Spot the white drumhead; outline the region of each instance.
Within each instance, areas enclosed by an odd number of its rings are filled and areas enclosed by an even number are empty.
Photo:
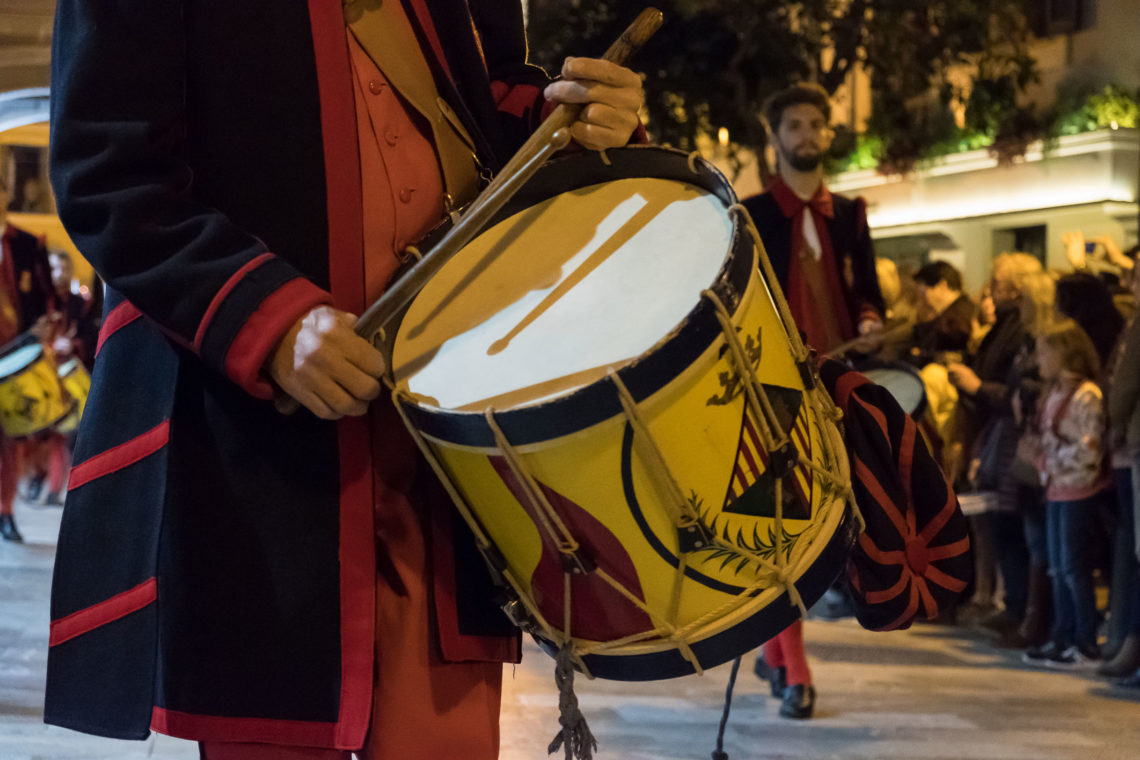
[[[17,349],[0,358],[0,378],[6,378],[20,371],[35,362],[42,354],[43,349],[39,344],[33,343]]]
[[[920,378],[915,375],[903,370],[884,368],[876,368],[862,371],[864,375],[873,382],[885,388],[898,403],[901,408],[909,414],[913,414],[921,405],[925,399],[925,388]]]
[[[474,240],[438,273],[413,302],[398,332],[393,354],[396,383],[446,409],[510,408],[568,393],[604,376],[607,367],[623,365],[661,341],[699,303],[700,291],[713,283],[729,250],[733,223],[723,203],[712,194],[684,182],[639,177],[595,185],[559,195],[502,221]]]

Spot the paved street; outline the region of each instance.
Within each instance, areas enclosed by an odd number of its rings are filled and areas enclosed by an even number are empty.
[[[855,623],[809,621],[805,633],[820,695],[816,720],[792,723],[777,717],[777,706],[746,666],[741,672],[725,745],[732,760],[1134,760],[1140,757],[1140,694],[1120,692],[1092,677],[1030,670],[1021,666],[1013,655],[992,649],[982,634],[935,626],[920,626],[909,632],[875,634],[863,631]],[[17,519],[29,542],[23,547],[0,541],[0,760],[71,760],[81,758],[189,760],[197,758],[195,745],[159,736],[146,743],[108,741],[44,726],[39,718],[47,636],[47,599],[58,510],[18,507]],[[655,683],[578,682],[580,701],[600,744],[597,760],[706,760],[713,748],[729,668],[725,665],[703,676]],[[503,760],[540,760],[557,725],[557,695],[552,679],[553,662],[531,647],[519,667],[508,672],[503,715]]]

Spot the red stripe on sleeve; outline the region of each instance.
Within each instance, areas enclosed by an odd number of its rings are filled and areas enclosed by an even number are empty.
[[[503,96],[497,99],[497,106],[499,111],[521,118],[527,109],[533,107],[538,99],[540,90],[537,86],[526,84],[521,84],[508,89]]]
[[[273,388],[261,374],[261,369],[270,353],[293,324],[315,306],[331,303],[331,295],[304,278],[298,278],[288,282],[265,298],[255,311],[247,320],[228,348],[224,362],[225,371],[231,379],[255,397],[266,399],[273,398]]]
[[[111,335],[140,317],[142,313],[130,302],[124,301],[109,312],[104,320],[99,332],[95,352],[96,357],[105,342]]]
[[[74,490],[94,480],[138,462],[164,447],[169,439],[169,419],[154,428],[124,443],[95,455],[76,465],[71,470],[68,487],[69,492]]]
[[[255,257],[238,269],[226,282],[215,295],[203,316],[195,335],[192,346],[195,351],[199,351],[205,334],[217,311],[228,295],[246,275],[273,257],[272,253],[266,252]]]
[[[138,586],[67,616],[51,622],[50,626],[49,647],[53,647],[109,623],[122,618],[151,604],[157,597],[157,580],[153,577]]]

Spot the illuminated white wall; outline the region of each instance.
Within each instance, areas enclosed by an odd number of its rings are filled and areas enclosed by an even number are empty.
[[[1039,225],[1047,225],[1047,266],[1067,268],[1060,234],[1071,229],[1083,229],[1088,235],[1109,234],[1124,246],[1136,243],[1137,189],[1140,182],[1140,134],[1135,130],[1104,130],[1099,132],[1063,138],[1047,153],[1040,144],[1032,147],[1024,160],[1003,168],[984,150],[952,155],[905,178],[885,177],[873,171],[850,172],[835,176],[828,182],[832,190],[849,195],[861,195],[867,199],[870,225],[876,238],[944,234],[965,252],[967,284],[980,287],[993,254],[994,230]]]

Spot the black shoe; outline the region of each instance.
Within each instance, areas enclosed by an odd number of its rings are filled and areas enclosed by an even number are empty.
[[[1072,646],[1062,652],[1050,655],[1044,662],[1046,667],[1063,670],[1095,670],[1100,662],[1099,652],[1095,644],[1085,646]]]
[[[785,690],[779,713],[782,717],[794,719],[807,719],[812,717],[815,699],[815,691],[812,685],[797,684],[788,686]]]
[[[16,526],[14,519],[12,515],[0,515],[0,537],[6,540],[18,543],[22,543],[23,539]]]
[[[1140,689],[1140,670],[1139,670],[1129,676],[1115,681],[1115,685],[1120,687],[1132,689]]]
[[[58,492],[50,492],[47,496],[43,506],[52,507],[60,507],[64,506],[64,497]]]
[[[763,654],[758,655],[754,664],[754,672],[758,678],[769,682],[771,695],[775,698],[782,698],[785,692],[786,684],[786,668],[781,666],[774,668],[768,666],[764,658]]]
[[[1033,647],[1025,651],[1021,657],[1023,663],[1036,666],[1045,666],[1045,662],[1062,654],[1067,648],[1055,642],[1051,641],[1039,647]]]
[[[25,484],[24,495],[27,501],[34,502],[38,500],[42,493],[43,486],[46,479],[46,475],[33,475],[26,479]]]

